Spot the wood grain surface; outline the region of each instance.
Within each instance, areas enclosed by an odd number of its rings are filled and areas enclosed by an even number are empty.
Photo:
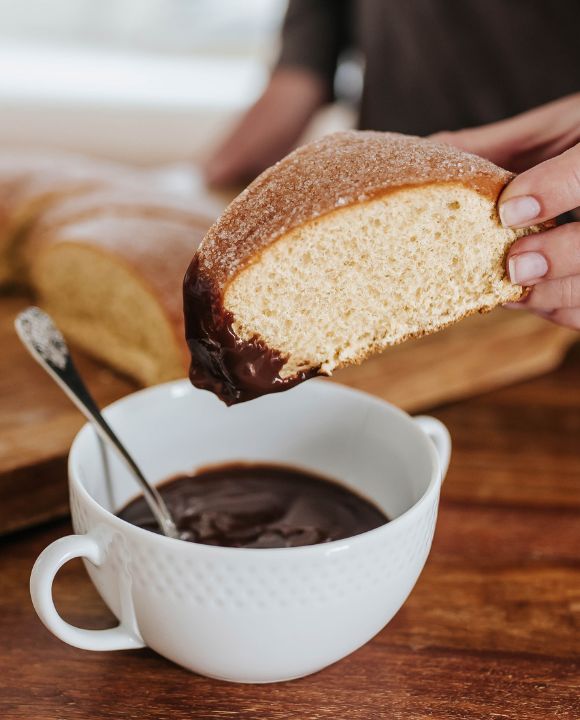
[[[247,686],[214,681],[189,673],[147,650],[111,653],[93,653],[72,648],[53,638],[35,616],[28,594],[28,578],[34,558],[50,541],[71,531],[66,521],[0,540],[0,717],[4,720],[190,720],[288,720],[373,720],[380,717],[395,720],[578,720],[580,716],[580,346],[575,346],[559,369],[543,377],[438,409],[434,414],[448,425],[454,440],[453,460],[443,490],[435,541],[427,565],[411,596],[392,622],[366,646],[328,669],[304,679],[275,685]],[[114,624],[90,583],[79,560],[62,569],[56,581],[57,604],[66,618],[80,626],[100,628]]]
[[[557,366],[569,345],[576,339],[576,334],[528,314],[500,310],[488,315],[474,316],[440,333],[395,347],[357,367],[345,369],[335,375],[337,381],[384,398],[410,411],[420,410],[539,374]],[[0,534],[67,514],[65,476],[66,456],[72,439],[83,423],[81,415],[27,354],[14,333],[13,321],[18,311],[30,304],[30,300],[23,297],[3,297],[0,303]],[[78,353],[74,353],[78,366],[99,403],[105,405],[136,389],[135,385]],[[28,499],[32,495],[37,499],[34,505]]]
[[[1,297],[0,302],[0,534],[49,519],[65,516],[68,512],[68,496],[66,484],[66,457],[73,437],[84,423],[84,418],[63,393],[29,355],[16,336],[13,326],[14,319],[19,311],[31,304],[31,300],[24,297]],[[98,402],[104,406],[135,390],[135,385],[79,353],[73,353],[77,365]]]

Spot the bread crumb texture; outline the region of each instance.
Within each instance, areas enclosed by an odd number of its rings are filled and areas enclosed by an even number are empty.
[[[228,286],[223,304],[235,317],[234,330],[245,340],[257,335],[289,358],[281,374],[287,376],[318,365],[323,373],[362,360],[366,355],[413,336],[429,333],[472,313],[521,297],[521,288],[513,286],[505,276],[504,259],[509,247],[519,233],[502,228],[497,219],[494,201],[458,183],[404,189],[325,215],[291,231],[263,250],[258,260],[242,270]]]
[[[497,197],[513,175],[484,159],[452,147],[415,137],[389,133],[351,131],[333,134],[295,151],[257,178],[226,210],[202,242],[198,255],[200,272],[234,318],[234,330],[246,341],[257,337],[288,359],[281,376],[288,377],[312,367],[329,374],[336,367],[361,361],[365,356],[408,338],[432,332],[474,312],[487,310],[501,303],[519,299],[524,291],[507,280],[504,266],[507,250],[516,237],[531,231],[515,231],[501,227],[496,210]]]
[[[368,201],[390,189],[434,183],[459,182],[494,200],[513,175],[484,159],[449,146],[416,137],[392,133],[349,131],[332,134],[298,149],[264,172],[230,204],[221,217],[210,229],[200,248],[199,255],[200,268],[222,292],[229,279],[248,263],[253,261],[257,252],[291,230],[337,209]]]
[[[46,234],[34,254],[30,269],[32,284],[43,307],[56,318],[66,336],[81,348],[146,385],[154,384],[183,376],[187,363],[183,329],[181,279],[188,260],[203,231],[182,223],[151,218],[113,217],[95,217],[57,228],[53,234]]]

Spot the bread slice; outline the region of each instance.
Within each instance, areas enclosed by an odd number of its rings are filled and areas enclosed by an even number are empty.
[[[53,316],[67,338],[89,354],[146,385],[183,377],[187,367],[187,350],[184,339],[181,286],[182,272],[212,221],[198,216],[184,219],[183,212],[171,220],[166,209],[166,217],[155,217],[146,214],[100,213],[92,217],[84,217],[67,224],[59,224],[36,239],[29,261],[30,279],[40,305]]]
[[[513,175],[481,158],[429,140],[389,133],[351,131],[333,134],[293,152],[254,181],[228,208],[210,229],[192,263],[185,280],[186,333],[192,354],[191,377],[195,385],[216,391],[228,404],[292,386],[312,374],[331,374],[334,369],[362,361],[365,357],[412,337],[431,333],[472,313],[487,311],[499,304],[520,299],[524,290],[511,284],[504,271],[506,252],[517,237],[531,231],[502,228],[496,210],[497,197]]]

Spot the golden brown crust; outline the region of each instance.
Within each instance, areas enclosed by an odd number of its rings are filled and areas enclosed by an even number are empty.
[[[139,173],[116,163],[68,153],[46,153],[16,151],[0,153],[0,186],[10,208],[10,215],[27,218],[29,208],[37,209],[40,204],[44,210],[43,202],[49,199],[62,197],[104,186],[128,185],[136,187],[142,183]]]
[[[3,256],[4,273],[0,273],[0,283],[22,284],[26,279],[19,250],[24,246],[20,236],[29,230],[39,216],[54,204],[101,187],[139,187],[142,183],[140,173],[122,165],[111,162],[69,153],[58,153],[27,151],[3,151],[0,155],[0,250]]]
[[[296,150],[257,178],[225,211],[221,217],[210,229],[198,251],[200,273],[218,294],[222,294],[230,280],[266,247],[291,230],[330,212],[366,201],[399,188],[444,183],[458,183],[473,189],[495,201],[513,175],[484,159],[457,149],[421,138],[391,133],[348,131],[333,134]]]
[[[57,228],[71,223],[103,217],[128,217],[167,220],[179,222],[190,225],[194,228],[209,227],[214,218],[210,217],[200,202],[189,196],[161,192],[155,188],[105,187],[81,194],[64,198],[44,212],[32,230],[31,235],[40,236],[47,232],[54,232]]]
[[[110,232],[110,224],[119,218],[119,230],[112,229],[114,238],[120,233],[120,242],[135,247],[136,238],[128,238],[128,233],[125,229],[132,220],[142,229],[142,221],[152,222],[151,228],[155,231],[157,221],[175,223],[191,228],[191,239],[186,245],[179,244],[176,260],[186,248],[191,253],[197,246],[213,220],[195,200],[186,196],[158,192],[154,189],[112,187],[66,197],[42,213],[27,235],[26,242],[19,246],[19,269],[25,281],[26,269],[34,260],[34,255],[45,242],[53,242],[61,227],[67,236],[75,224],[89,228],[91,232],[99,232],[103,226]],[[149,257],[151,253],[145,242],[145,252]],[[181,266],[181,273],[187,265],[187,258]],[[149,234],[145,231],[142,240]]]
[[[62,256],[56,254],[64,245],[86,248],[80,260],[86,262],[86,270],[90,271],[96,256],[108,256],[110,263],[123,268],[158,304],[164,328],[159,328],[159,333],[169,345],[161,354],[166,367],[159,366],[160,377],[149,376],[153,364],[144,362],[142,371],[114,358],[110,351],[99,346],[97,336],[86,341],[71,329],[71,336],[89,352],[144,382],[155,382],[175,377],[176,369],[172,357],[182,357],[184,367],[177,372],[180,376],[187,365],[187,349],[183,338],[182,278],[191,257],[213,219],[207,215],[215,209],[208,203],[174,173],[170,177],[165,169],[150,172],[111,162],[69,153],[0,150],[0,284],[28,284],[42,299],[44,288],[48,287],[46,302],[50,300],[51,275],[43,272],[47,259],[61,260]],[[85,325],[85,319],[71,311],[71,319]]]
[[[42,255],[51,251],[64,243],[88,246],[100,252],[109,254],[130,268],[157,299],[183,345],[183,319],[181,281],[188,262],[207,228],[207,224],[199,223],[196,228],[189,224],[152,218],[114,217],[97,217],[57,228],[53,234],[45,233],[37,250],[37,257],[31,259],[33,277],[35,263],[42,267]]]

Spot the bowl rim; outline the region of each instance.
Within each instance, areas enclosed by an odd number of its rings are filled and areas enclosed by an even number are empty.
[[[217,557],[252,556],[253,561],[259,558],[285,557],[294,560],[301,556],[315,555],[320,556],[332,555],[392,533],[403,526],[410,523],[422,507],[433,500],[433,496],[438,493],[443,480],[439,458],[434,445],[425,433],[408,413],[386,401],[363,391],[321,378],[314,378],[299,386],[303,390],[307,385],[318,391],[361,397],[365,401],[396,417],[406,425],[426,451],[431,462],[431,475],[426,489],[413,505],[393,519],[378,527],[350,537],[325,543],[287,548],[235,548],[209,545],[171,538],[134,525],[118,517],[95,500],[84,486],[79,469],[81,448],[89,434],[96,435],[90,422],[85,423],[73,439],[67,458],[69,492],[75,491],[76,495],[106,522],[122,533],[132,535],[143,543],[159,543],[182,553],[185,548]],[[149,395],[166,394],[170,397],[181,397],[189,394],[208,393],[192,386],[188,379],[180,379],[144,388],[123,397],[106,406],[103,410],[105,417],[112,411]],[[71,515],[74,521],[74,511],[71,503]],[[151,407],[157,406],[151,402]],[[285,392],[297,391],[292,389]]]

